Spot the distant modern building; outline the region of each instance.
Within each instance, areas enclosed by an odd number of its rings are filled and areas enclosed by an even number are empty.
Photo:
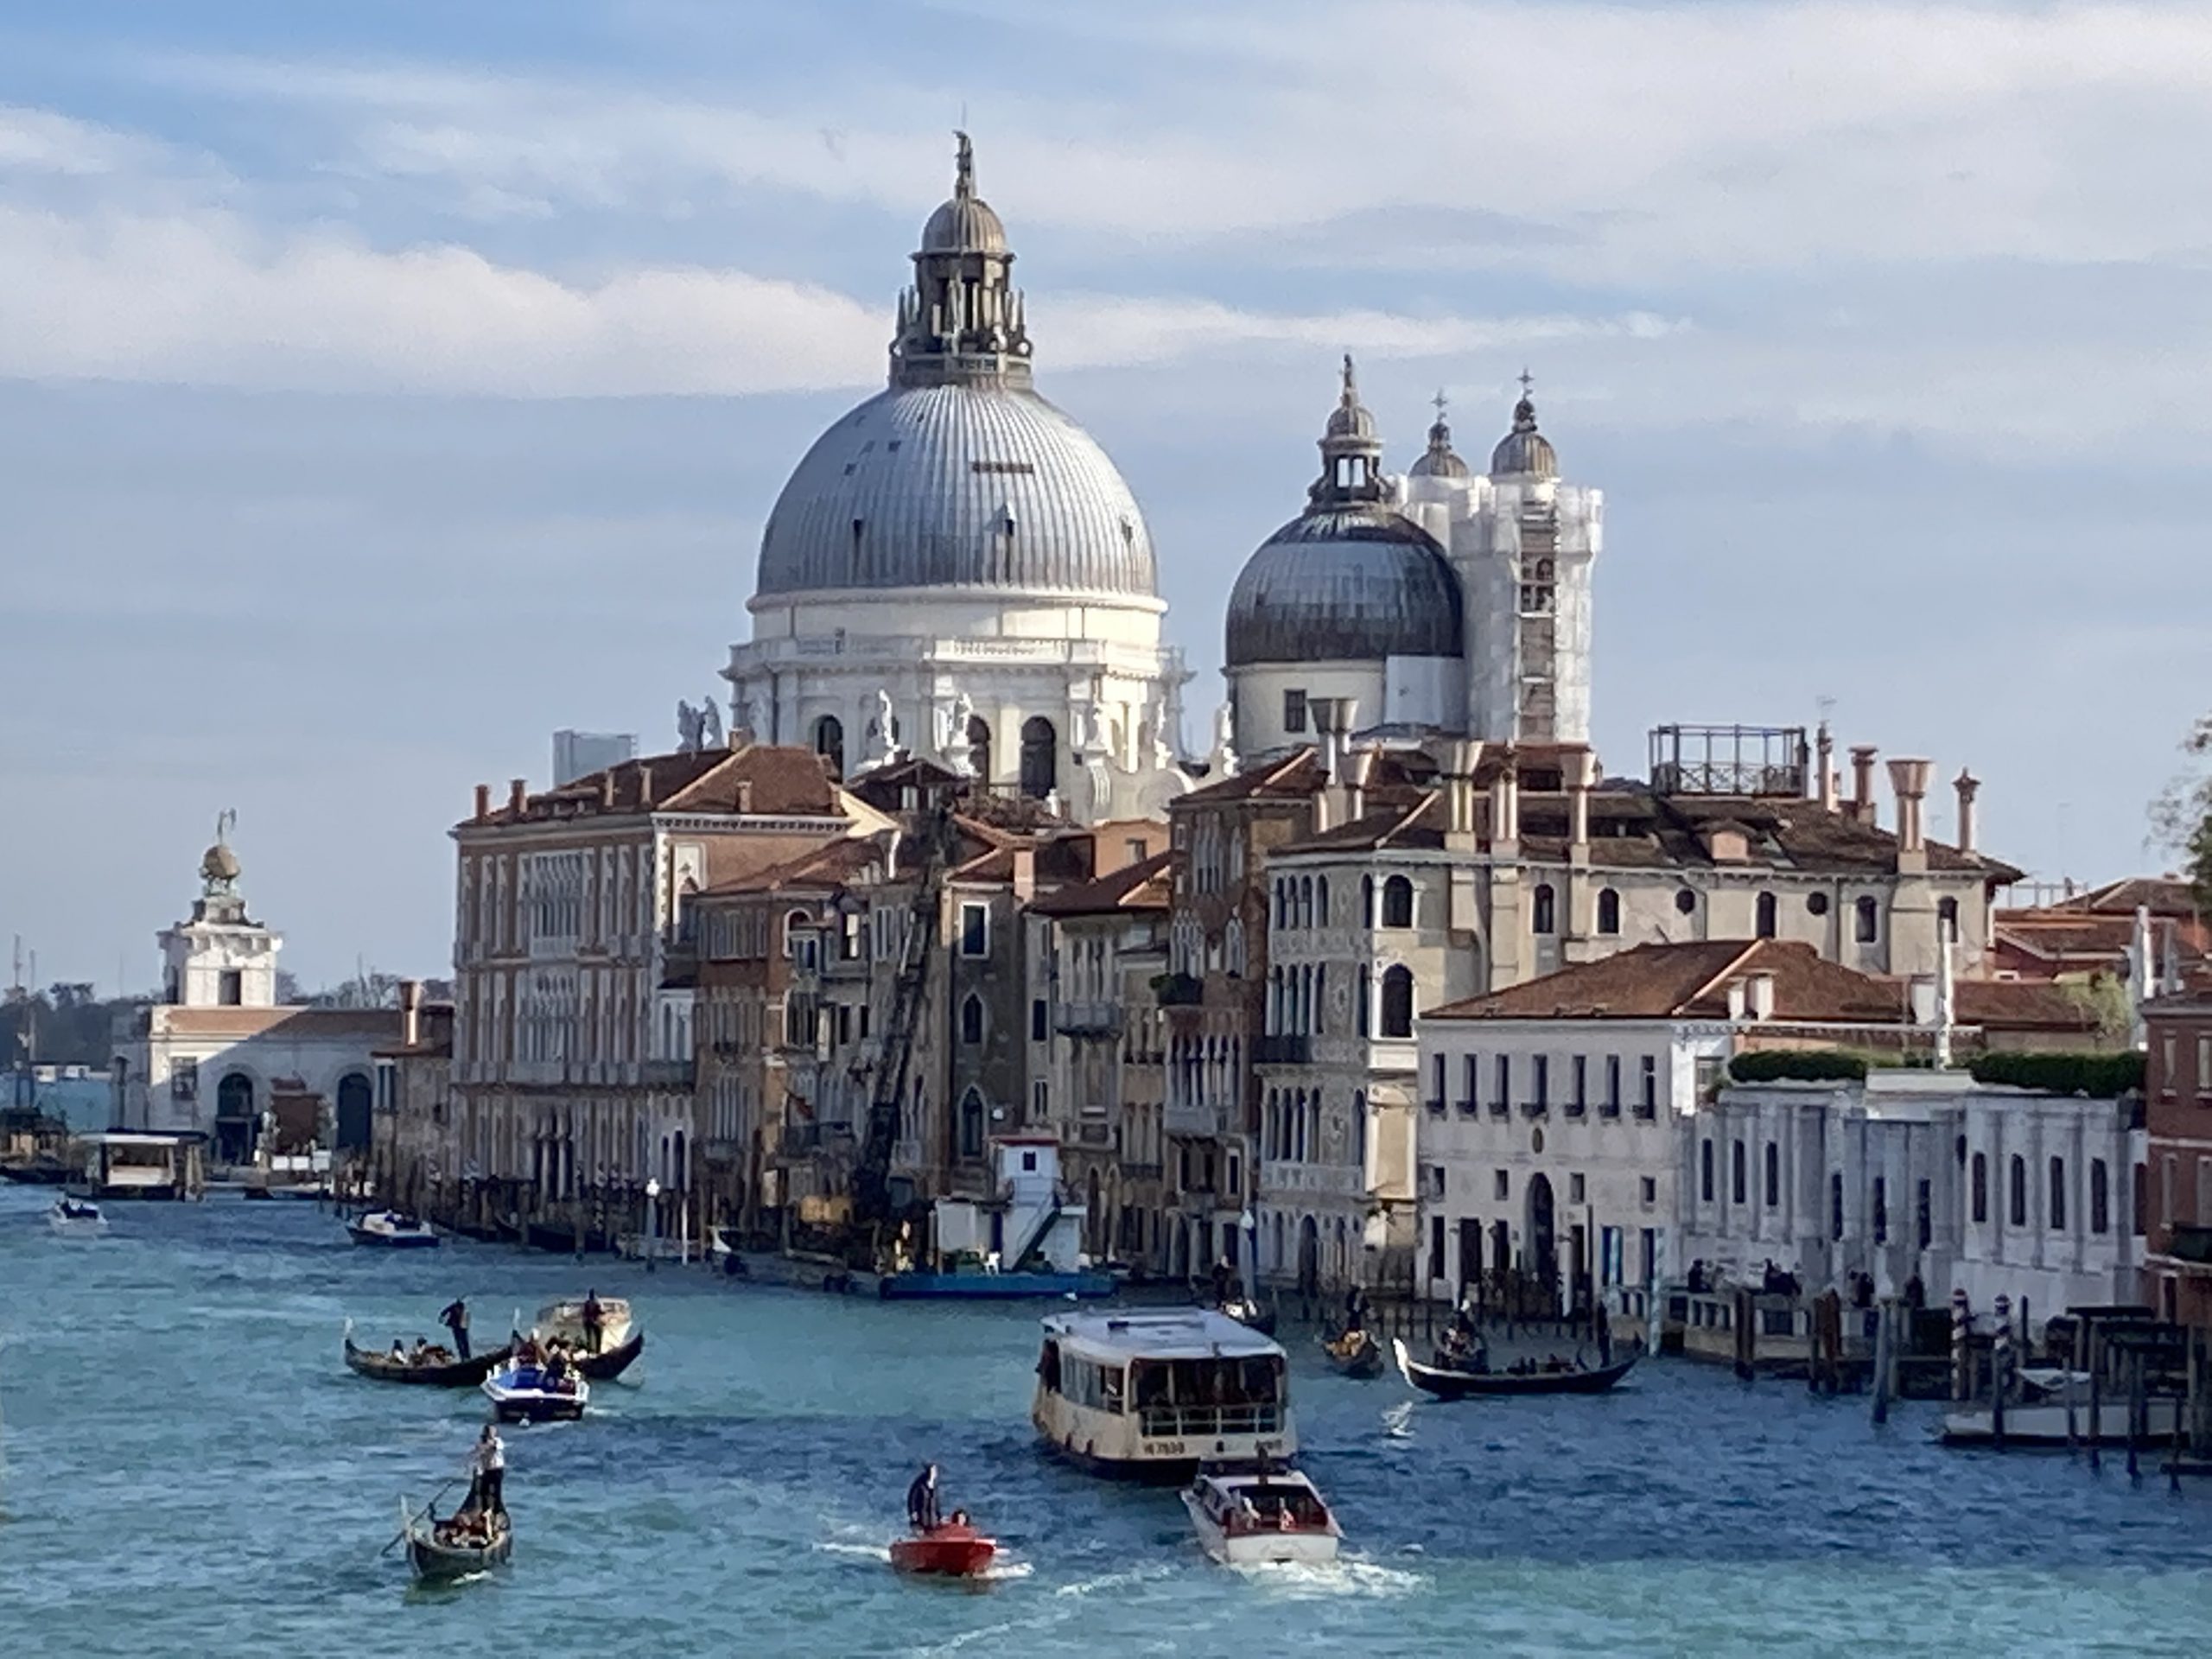
[[[553,733],[551,787],[558,788],[587,775],[611,769],[635,758],[638,741],[634,734],[591,733],[564,728]]]

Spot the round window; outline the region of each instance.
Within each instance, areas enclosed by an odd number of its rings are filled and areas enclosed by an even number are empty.
[[[1544,1135],[1541,1128],[1533,1129],[1532,1135],[1531,1149],[1534,1154],[1541,1154],[1544,1149]]]
[[[1697,902],[1696,895],[1692,889],[1683,888],[1677,891],[1675,900],[1676,909],[1681,914],[1690,915],[1695,910]]]

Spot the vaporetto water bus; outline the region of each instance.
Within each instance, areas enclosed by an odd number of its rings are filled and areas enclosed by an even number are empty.
[[[1273,1340],[1213,1310],[1176,1309],[1116,1313],[1062,1313],[1046,1317],[1032,1417],[1040,1435],[1057,1452],[1094,1473],[1161,1482],[1187,1482],[1201,1465],[1280,1464],[1297,1450],[1284,1350]]]

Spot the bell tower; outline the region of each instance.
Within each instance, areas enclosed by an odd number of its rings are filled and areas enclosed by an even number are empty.
[[[173,1005],[196,1007],[276,1007],[276,959],[283,941],[278,934],[251,918],[238,885],[242,868],[226,837],[235,824],[235,812],[226,810],[218,817],[215,842],[206,850],[199,868],[203,887],[188,919],[163,931],[157,938],[164,957],[164,1001]]]

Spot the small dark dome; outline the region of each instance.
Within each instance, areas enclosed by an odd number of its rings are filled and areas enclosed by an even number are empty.
[[[1226,627],[1226,662],[1230,668],[1267,662],[1328,661],[1378,662],[1390,657],[1458,657],[1462,650],[1461,601],[1458,582],[1435,540],[1419,526],[1382,503],[1356,503],[1313,508],[1275,531],[1247,561],[1230,595]]]
[[[1463,480],[1471,476],[1467,464],[1452,450],[1450,429],[1441,413],[1441,397],[1439,393],[1440,412],[1438,420],[1429,428],[1427,448],[1408,470],[1408,476]]]
[[[1494,449],[1490,471],[1491,477],[1529,476],[1543,479],[1556,479],[1560,474],[1556,454],[1551,442],[1538,431],[1532,401],[1525,395],[1515,406],[1512,429]]]
[[[920,252],[971,252],[1005,253],[1008,245],[1004,225],[995,212],[981,197],[956,195],[942,203],[926,222],[921,239]]]

